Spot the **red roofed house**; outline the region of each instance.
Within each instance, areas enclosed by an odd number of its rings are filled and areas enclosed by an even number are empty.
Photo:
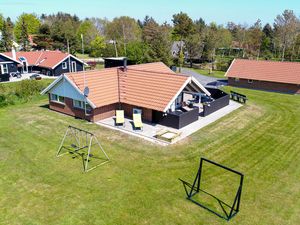
[[[74,56],[70,54],[59,51],[35,51],[27,52],[19,51],[17,52],[14,51],[10,52],[5,52],[0,54],[20,63],[18,66],[22,73],[36,72],[50,76],[58,76],[64,73],[75,72],[83,70],[84,62]]]
[[[195,93],[210,97],[210,92],[201,85],[197,80],[190,76],[176,74],[162,63],[150,63],[146,64],[109,68],[98,70],[66,74],[59,77],[41,93],[49,95],[49,105],[50,109],[74,116],[92,121],[97,121],[114,116],[116,109],[123,109],[126,117],[132,117],[133,112],[141,113],[144,121],[156,123],[161,123],[178,129],[199,119],[199,108],[194,105],[188,104],[183,105],[187,98],[193,96],[189,93]],[[89,92],[85,98],[84,91],[85,87],[88,87]],[[174,125],[174,117],[180,117]]]
[[[239,59],[235,59],[232,63],[227,72],[225,76],[229,77],[228,78],[228,84],[231,86],[263,90],[281,92],[285,93],[300,94],[300,63],[294,62],[285,62],[265,61],[249,60]]]

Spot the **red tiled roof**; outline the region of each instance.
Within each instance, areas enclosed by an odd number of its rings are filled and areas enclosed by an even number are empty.
[[[28,52],[18,51],[20,52],[16,52],[16,57],[18,61],[20,61],[19,58],[21,57],[25,57],[29,65],[34,65],[48,68],[52,68],[55,66],[69,55],[68,53],[64,53],[60,51],[36,51]],[[10,52],[5,52],[3,53],[11,58],[12,58],[12,53]]]
[[[86,86],[88,86],[90,91],[89,94],[88,99],[98,107],[120,102],[156,110],[163,112],[169,103],[184,84],[189,80],[190,76],[177,75],[162,63],[151,63],[147,64],[129,66],[125,72],[122,68],[111,68],[99,70],[65,74],[83,93],[84,87],[84,78],[83,73],[85,73]]]
[[[266,81],[295,84],[300,84],[300,63],[294,62],[283,62],[267,61],[249,60],[239,59],[235,59],[232,63],[228,70],[226,74],[227,77],[246,79]]]

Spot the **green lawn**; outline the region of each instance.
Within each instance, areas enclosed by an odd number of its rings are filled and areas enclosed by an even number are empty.
[[[223,78],[223,79],[227,78],[225,76],[224,78],[225,72],[221,71],[217,71],[215,70],[211,72],[213,73],[209,74],[209,70],[207,69],[191,69],[203,75],[214,77],[219,78]]]
[[[200,157],[206,157],[244,173],[245,179],[241,202],[241,212],[229,222],[237,225],[246,224],[250,225],[259,224],[298,224],[300,219],[300,96],[286,95],[241,89],[237,91],[247,95],[250,100],[247,105],[203,129],[176,145],[167,147],[156,146],[145,141],[51,111],[46,108],[47,98],[39,99],[23,104],[19,104],[0,109],[0,169],[1,173],[0,186],[0,224],[89,224],[110,224],[114,225],[123,224],[229,224],[227,222],[186,200],[183,188],[178,178],[192,182],[196,173]],[[112,161],[86,174],[82,173],[82,162],[67,155],[56,159],[55,155],[61,139],[69,124],[89,130],[97,135]],[[206,181],[211,188],[210,192],[215,193],[220,192],[221,197],[228,198],[219,183],[228,184],[227,177],[221,176],[220,171],[212,171],[212,182]]]
[[[88,54],[76,53],[76,57],[78,57],[80,59],[87,59],[91,58]]]

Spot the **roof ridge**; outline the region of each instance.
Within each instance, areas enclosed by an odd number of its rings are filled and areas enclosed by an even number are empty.
[[[146,72],[158,74],[174,75],[179,76],[184,76],[189,77],[189,75],[182,74],[178,74],[174,72],[175,73],[161,72],[151,70],[147,70],[137,69],[127,68],[127,70],[130,70],[142,72]],[[122,69],[122,67],[118,67],[118,69]]]
[[[246,61],[262,62],[267,63],[291,63],[300,64],[300,62],[294,61],[283,61],[267,60],[261,60],[249,59],[245,59],[235,58],[235,60]]]

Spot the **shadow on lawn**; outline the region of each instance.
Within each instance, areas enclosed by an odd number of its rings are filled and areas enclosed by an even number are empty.
[[[45,104],[43,105],[38,106],[45,109],[50,109],[49,104]]]
[[[220,199],[214,195],[208,192],[201,189],[196,189],[198,188],[193,187],[193,185],[179,178],[183,185],[187,196],[187,199],[197,205],[203,208],[219,217],[228,221],[232,218],[237,214],[238,210],[236,210],[234,206],[231,206]],[[196,198],[197,193],[198,194],[198,198],[196,200]],[[204,202],[204,200],[205,199],[208,201]],[[213,198],[214,202],[211,201]],[[220,211],[221,208],[221,213]]]

